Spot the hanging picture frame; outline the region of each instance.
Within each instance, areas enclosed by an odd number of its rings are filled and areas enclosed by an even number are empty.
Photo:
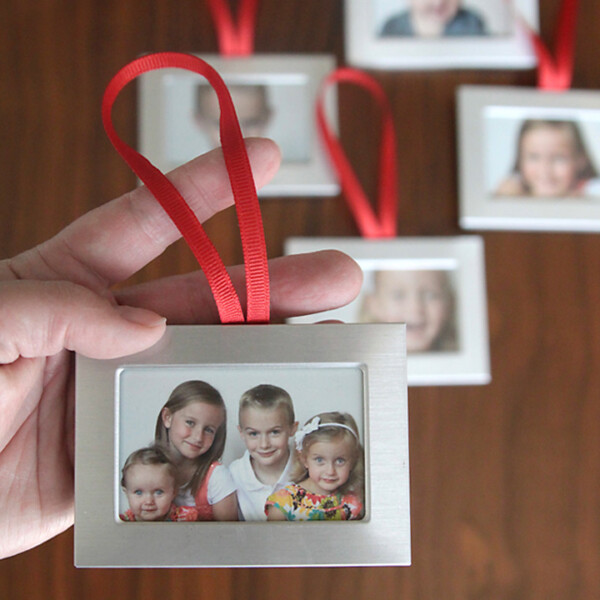
[[[195,567],[386,565],[410,565],[410,537],[406,376],[404,326],[379,324],[341,326],[332,324],[315,327],[284,325],[172,326],[157,345],[142,353],[121,359],[100,361],[77,356],[76,375],[76,469],[75,564],[81,567]],[[179,522],[151,521],[126,522],[119,516],[127,505],[121,490],[126,458],[135,448],[153,441],[154,423],[169,391],[181,382],[202,378],[221,390],[231,422],[225,445],[228,460],[242,451],[234,425],[240,392],[258,383],[274,383],[289,390],[300,421],[329,408],[349,412],[355,418],[364,452],[364,512],[359,520],[287,522]]]
[[[542,231],[600,231],[600,94],[594,91],[563,91],[557,92],[487,86],[462,86],[458,92],[459,181],[460,223],[464,229],[496,229]]]
[[[385,240],[374,240],[350,238],[290,238],[285,245],[286,254],[304,253],[324,249],[336,249],[346,253],[356,260],[363,270],[364,280],[361,292],[353,302],[342,308],[313,315],[291,318],[291,323],[305,323],[333,319],[349,323],[362,322],[404,322],[407,326],[407,380],[409,386],[485,384],[491,380],[490,368],[483,240],[476,235],[442,238],[397,238]]]
[[[201,55],[205,60],[221,74],[230,91],[240,124],[244,136],[270,137],[279,145],[282,155],[281,167],[271,182],[260,190],[260,196],[329,196],[339,193],[339,186],[322,151],[317,135],[314,107],[321,79],[335,68],[335,58],[329,55],[252,55],[244,57],[226,57],[218,55]],[[140,152],[161,170],[166,172],[219,145],[219,109],[216,96],[205,80],[196,74],[176,69],[162,69],[141,76],[139,88],[139,119],[138,132]],[[334,93],[327,100],[327,115],[337,123],[337,101]]]
[[[538,9],[536,0],[513,0],[514,6],[505,0],[469,0],[432,5],[422,0],[346,0],[346,54],[349,63],[359,67],[387,69],[518,68],[533,68],[536,63],[536,57],[527,33],[517,24],[515,15],[519,13],[532,28],[538,29]]]

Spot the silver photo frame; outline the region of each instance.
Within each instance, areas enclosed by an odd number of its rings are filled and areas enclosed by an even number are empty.
[[[600,93],[593,91],[569,91],[557,92],[489,86],[464,86],[458,89],[458,130],[460,225],[466,229],[491,229],[506,230],[595,232],[600,231]]]
[[[407,399],[404,326],[391,324],[328,325],[277,325],[169,326],[162,340],[147,351],[120,359],[99,361],[76,356],[76,407],[75,564],[80,567],[228,567],[410,565],[410,536]],[[273,522],[269,521],[125,522],[118,518],[123,506],[119,488],[124,455],[153,436],[150,425],[169,388],[182,381],[203,377],[222,389],[228,415],[227,447],[230,436],[240,442],[234,426],[239,398],[234,390],[264,382],[290,387],[298,420],[335,407],[355,414],[364,451],[364,516],[361,520]],[[233,456],[242,449],[233,447]]]
[[[279,146],[282,154],[282,165],[271,182],[259,191],[260,196],[321,196],[336,195],[339,191],[339,185],[319,142],[314,108],[321,80],[335,69],[335,58],[329,55],[256,55],[240,58],[227,58],[217,55],[198,55],[217,70],[228,86],[245,136],[271,137]],[[140,77],[138,135],[140,152],[161,170],[166,172],[219,145],[218,124],[219,113],[216,96],[202,76],[180,69],[164,69],[147,73]],[[336,93],[326,95],[325,106],[329,121],[337,128],[337,104]]]
[[[419,0],[345,0],[346,56],[349,63],[361,67],[387,69],[448,69],[457,68],[522,69],[535,67],[536,57],[527,33],[517,22],[515,14],[519,14],[535,31],[538,27],[538,8],[536,0],[513,0],[512,4],[503,0],[465,0],[456,6],[447,2],[449,15],[437,15],[431,31],[422,31],[416,26],[415,7]],[[447,9],[443,7],[432,12],[438,13]],[[433,10],[428,6],[427,13]]]
[[[305,253],[323,249],[338,249],[356,260],[363,270],[364,280],[361,292],[353,302],[339,309],[291,319],[291,323],[307,323],[329,319],[334,319],[346,322],[401,321],[406,323],[408,386],[485,384],[491,381],[489,349],[485,272],[484,247],[482,238],[477,236],[457,236],[459,237],[403,238],[384,240],[371,240],[352,238],[291,238],[286,241],[285,254]]]

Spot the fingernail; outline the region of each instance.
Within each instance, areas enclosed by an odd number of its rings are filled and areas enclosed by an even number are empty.
[[[117,309],[121,317],[133,323],[147,327],[156,327],[163,326],[166,322],[167,319],[151,311],[145,309],[128,306],[118,306]]]

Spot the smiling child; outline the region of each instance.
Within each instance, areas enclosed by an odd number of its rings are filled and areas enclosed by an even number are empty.
[[[347,413],[330,412],[317,415],[308,421],[296,434],[296,449],[294,467],[291,476],[293,482],[270,495],[264,507],[268,520],[291,521],[322,520],[347,520],[362,519],[364,510],[362,499],[364,484],[364,467],[363,450],[359,438],[358,428],[353,417]]]
[[[176,483],[176,470],[166,454],[159,448],[155,446],[137,450],[130,455],[123,466],[121,484],[126,494],[129,504],[129,509],[119,516],[123,521],[153,521],[174,520],[176,508],[173,502],[177,492]]]
[[[401,271],[385,270],[375,272],[373,289],[365,295],[361,309],[360,322],[394,322],[406,324],[406,333],[407,353],[456,350],[456,334],[454,324],[454,295],[447,272],[435,270],[405,270]]]
[[[295,433],[297,427],[292,400],[287,391],[274,385],[262,384],[244,392],[239,402],[239,433],[246,446],[245,455],[230,464],[229,468],[236,485],[239,508],[241,519],[249,521],[266,520],[264,508],[268,496],[290,482],[289,471],[292,463],[289,440]]]
[[[591,159],[578,126],[574,121],[528,119],[523,122],[518,135],[515,165],[510,175],[500,183],[495,193],[498,196],[525,196],[549,198],[557,198],[598,195],[598,174]]]
[[[380,35],[384,37],[393,36],[414,36],[428,38],[435,38],[445,36],[476,36],[488,34],[483,20],[475,11],[461,7],[461,0],[408,0],[409,9],[391,17],[385,24]]]

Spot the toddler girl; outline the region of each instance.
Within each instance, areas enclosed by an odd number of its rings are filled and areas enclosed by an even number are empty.
[[[363,453],[355,420],[347,413],[331,412],[317,415],[308,422],[296,434],[296,447],[295,462],[290,477],[295,483],[286,486],[268,497],[265,508],[268,520],[340,520],[361,519],[363,515],[362,493],[364,476]]]
[[[234,483],[226,467],[219,462],[225,446],[226,432],[226,408],[220,393],[211,385],[202,381],[186,381],[175,388],[158,416],[155,435],[156,442],[167,448],[177,469],[179,492],[175,499],[175,505],[194,507],[198,510],[198,520],[237,520],[237,502]]]
[[[194,508],[176,507],[173,502],[177,492],[176,483],[177,477],[175,468],[164,451],[155,445],[137,450],[128,457],[123,467],[121,483],[129,502],[129,509],[119,516],[124,521],[185,521],[196,520],[197,512]]]
[[[512,172],[496,189],[496,196],[527,196],[560,198],[578,196],[600,195],[598,173],[591,160],[580,131],[576,123],[572,121],[550,120],[524,120],[518,136],[516,159]]]

